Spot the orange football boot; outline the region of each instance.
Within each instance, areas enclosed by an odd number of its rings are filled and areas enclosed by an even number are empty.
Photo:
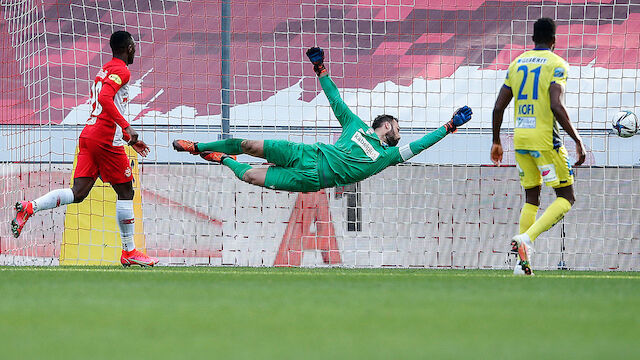
[[[128,251],[122,250],[121,260],[121,264],[126,267],[133,265],[139,265],[142,267],[153,266],[159,262],[158,258],[151,257],[143,253],[136,249],[132,250],[133,251]]]
[[[179,152],[188,152],[194,155],[200,154],[201,152],[197,150],[197,142],[193,142],[188,140],[174,140],[172,144],[174,149]]]
[[[516,265],[516,267],[514,270],[514,275],[534,275],[531,266],[532,249],[529,245],[529,239],[528,235],[524,234],[520,234],[513,237],[511,244],[511,251],[518,254],[519,261]]]
[[[15,204],[15,208],[17,212],[16,217],[12,220],[11,225],[12,232],[14,237],[17,238],[19,237],[23,228],[27,221],[34,213],[33,208],[32,202],[28,201],[20,201]]]
[[[233,159],[236,160],[238,156],[232,155],[228,155],[224,153],[220,152],[205,151],[205,152],[200,153],[200,156],[207,161],[219,163],[221,164],[224,159],[228,157]]]

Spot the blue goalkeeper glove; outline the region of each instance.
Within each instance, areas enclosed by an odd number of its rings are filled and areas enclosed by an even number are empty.
[[[472,114],[472,109],[465,105],[455,111],[453,115],[451,120],[444,124],[447,133],[452,133],[456,131],[458,127],[466,123],[471,120]]]
[[[324,52],[321,48],[317,47],[314,47],[307,49],[306,54],[309,59],[314,65],[314,70],[319,77],[322,74],[327,72],[327,71],[323,63],[324,59]]]

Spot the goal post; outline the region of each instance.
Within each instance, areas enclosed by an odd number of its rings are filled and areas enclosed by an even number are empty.
[[[1,205],[0,212],[0,260],[1,265],[80,263],[117,264],[118,230],[84,222],[110,240],[89,245],[108,250],[101,252],[62,251],[69,229],[71,212],[65,207],[36,213],[16,240],[7,226],[15,214],[13,204],[71,184],[77,139],[89,114],[89,85],[102,65],[111,59],[108,37],[117,29],[132,32],[137,48],[131,74],[127,119],[151,148],[150,156],[140,161],[136,196],[140,196],[138,239],[143,240],[146,252],[161,259],[162,265],[405,267],[505,269],[514,266],[508,250],[511,237],[518,231],[519,212],[524,200],[515,165],[513,142],[513,105],[506,110],[502,133],[505,166],[495,167],[490,164],[492,109],[510,61],[530,47],[533,21],[548,16],[558,23],[556,52],[570,63],[565,102],[571,120],[581,134],[588,152],[585,164],[575,170],[576,203],[563,220],[535,241],[535,269],[640,270],[640,135],[622,139],[611,132],[610,117],[622,109],[640,113],[640,3],[573,1],[558,2],[430,0],[362,1],[190,1],[172,0],[100,1],[19,0],[0,2],[0,131]],[[225,137],[333,143],[342,131],[303,52],[312,45],[324,48],[327,68],[349,107],[367,123],[383,112],[399,117],[403,145],[439,127],[462,105],[473,108],[473,121],[405,164],[395,166],[352,186],[332,188],[313,194],[288,193],[250,186],[238,180],[228,169],[171,149],[173,139],[212,141]],[[547,187],[542,192],[541,211],[556,197]],[[263,161],[241,154],[238,160],[264,167]],[[575,144],[562,132],[570,157],[575,158]],[[113,221],[116,215],[106,212],[93,220]]]

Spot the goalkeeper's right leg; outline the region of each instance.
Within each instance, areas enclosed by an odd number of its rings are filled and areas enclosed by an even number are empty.
[[[245,154],[265,159],[270,163],[281,166],[288,167],[296,167],[300,162],[300,158],[306,154],[315,154],[317,151],[313,146],[301,143],[296,143],[283,140],[257,140],[235,139],[227,139],[206,143],[200,143],[187,140],[175,140],[172,145],[176,151],[183,152],[188,152],[195,155],[207,152],[221,153],[231,155]]]
[[[193,142],[188,140],[174,140],[172,144],[174,149],[175,150],[179,152],[188,152],[194,155],[200,154],[200,152],[197,146],[198,144],[197,142]]]
[[[264,158],[264,142],[261,140],[249,140],[232,138],[223,140],[210,142],[206,143],[194,142],[187,140],[177,140],[173,141],[173,148],[179,152],[188,152],[194,155],[197,155],[206,152],[210,152],[223,153],[229,155],[233,155],[246,154],[262,158]]]

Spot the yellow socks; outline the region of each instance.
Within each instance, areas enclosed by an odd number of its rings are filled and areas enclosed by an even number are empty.
[[[538,209],[538,206],[529,203],[525,203],[521,210],[520,218],[519,223],[519,234],[526,232],[535,222]]]
[[[530,226],[526,233],[533,242],[542,232],[546,231],[563,218],[566,213],[571,209],[571,204],[566,198],[558,197],[544,212],[541,217]]]

